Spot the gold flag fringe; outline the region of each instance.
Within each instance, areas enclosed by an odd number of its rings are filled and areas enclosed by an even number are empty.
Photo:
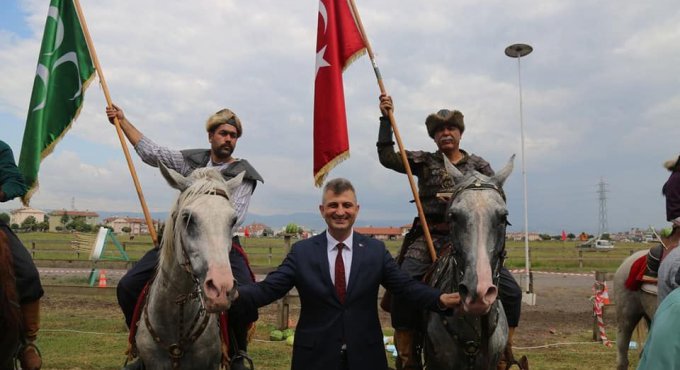
[[[319,171],[314,174],[315,182],[315,187],[321,187],[325,179],[332,169],[336,166],[341,162],[349,158],[350,154],[348,149],[338,155],[321,168]]]

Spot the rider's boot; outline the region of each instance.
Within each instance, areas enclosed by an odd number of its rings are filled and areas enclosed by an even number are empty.
[[[123,370],[144,370],[145,368],[143,361],[141,359],[137,359],[137,360],[126,364],[123,368]]]
[[[396,361],[396,366],[397,370],[422,370],[422,366],[419,351],[417,347],[416,334],[416,330],[395,330],[394,337],[394,342],[398,355]]]
[[[22,347],[19,354],[19,361],[23,370],[38,370],[41,368],[42,364],[41,354],[36,345],[37,336],[40,326],[40,299],[32,302],[26,303],[21,305],[21,311],[25,338],[26,342]]]
[[[662,244],[659,244],[649,249],[647,256],[647,264],[645,272],[642,278],[643,281],[649,283],[657,283],[657,277],[658,271],[661,261],[663,254],[664,248]]]
[[[245,325],[236,324],[232,321],[233,329],[233,333],[235,342],[235,346],[238,350],[231,356],[230,370],[248,370],[253,369],[252,359],[247,355],[247,348],[250,336],[249,333],[249,329],[250,325],[246,322]]]
[[[497,366],[497,370],[505,370],[509,368],[512,364],[514,360],[514,356],[512,352],[512,348],[513,338],[515,331],[516,327],[508,327],[508,339],[507,344],[505,350],[501,353],[501,358]]]

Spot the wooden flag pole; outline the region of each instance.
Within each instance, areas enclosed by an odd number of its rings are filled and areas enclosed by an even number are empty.
[[[392,110],[388,110],[388,116],[399,150],[403,165],[404,165],[411,189],[413,194],[419,217],[428,249],[432,261],[436,260],[437,256],[427,222],[418,193],[418,190],[409,164],[406,155],[396,122]],[[387,93],[369,41],[367,37],[360,17],[356,6],[354,0],[348,0],[351,9],[363,40],[377,79],[381,94],[387,95]]]
[[[114,117],[114,123],[133,181],[137,194],[139,198],[150,235],[155,246],[158,246],[158,239],[156,231],[146,203],[136,171],[130,155],[124,135],[117,117]],[[108,107],[112,107],[112,100],[110,96],[109,90],[100,65],[94,45],[90,36],[84,16],[78,0],[73,0],[88,47],[90,54],[95,66],[107,103]]]

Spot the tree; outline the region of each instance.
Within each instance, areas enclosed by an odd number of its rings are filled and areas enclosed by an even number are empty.
[[[48,221],[44,221],[37,224],[37,229],[40,231],[45,231],[49,230],[49,223]]]
[[[10,215],[6,213],[2,212],[4,213],[0,213],[0,221],[1,219],[4,223],[9,224],[10,222]]]
[[[570,233],[567,236],[567,238],[571,240],[575,239],[576,236],[574,235],[576,234]]]
[[[68,215],[69,214],[64,213],[61,217],[60,220],[61,224],[65,226],[69,224],[70,219]]]
[[[121,228],[122,232],[126,233],[130,233],[131,232],[131,228],[127,226]]]
[[[33,231],[37,230],[37,221],[34,216],[28,216],[21,224],[21,228],[25,230]]]

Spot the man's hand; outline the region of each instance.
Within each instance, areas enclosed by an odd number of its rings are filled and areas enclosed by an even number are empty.
[[[460,297],[459,293],[445,293],[440,296],[439,301],[441,307],[449,308],[450,309],[456,308],[460,303]]]
[[[106,106],[106,113],[109,121],[113,124],[114,122],[114,118],[118,118],[119,122],[121,122],[122,123],[125,118],[124,112],[119,107],[114,104],[113,103],[111,107]]]
[[[383,116],[387,117],[389,111],[393,111],[393,104],[391,96],[385,94],[381,94],[379,98],[380,100],[379,108]]]

